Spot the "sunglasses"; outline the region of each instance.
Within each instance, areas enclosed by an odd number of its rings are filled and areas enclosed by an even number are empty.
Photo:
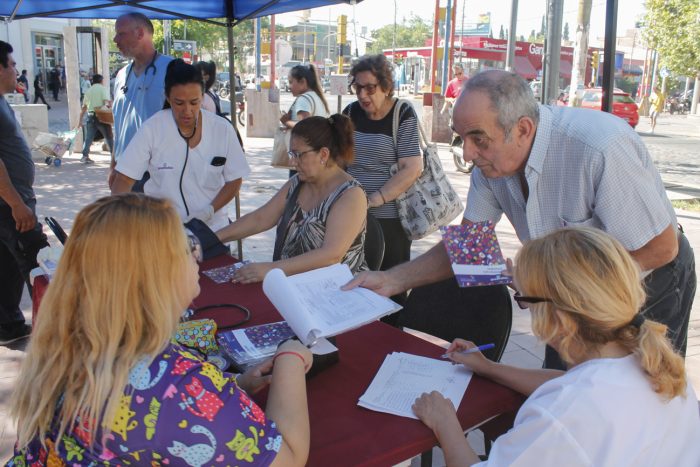
[[[374,84],[360,85],[356,83],[352,83],[352,87],[356,95],[359,95],[362,90],[366,90],[367,94],[371,95],[375,94],[378,86],[378,84]]]
[[[201,243],[199,239],[195,236],[191,234],[187,234],[188,250],[189,252],[199,264],[203,259],[203,252]]]
[[[553,302],[549,299],[539,297],[525,296],[521,295],[519,291],[516,291],[513,298],[521,309],[528,309],[530,304],[533,304],[547,302],[551,303]]]

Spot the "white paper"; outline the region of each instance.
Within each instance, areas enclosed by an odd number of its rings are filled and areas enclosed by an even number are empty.
[[[338,264],[287,277],[280,269],[273,269],[266,276],[263,282],[263,291],[297,335],[307,346],[318,338],[336,335],[361,326],[400,309],[398,304],[367,289],[357,288],[346,292],[339,289],[353,278],[348,266],[344,264]]]
[[[372,382],[364,394],[359,398],[358,405],[373,410],[416,419],[411,406],[421,394],[437,391],[452,402],[455,408],[459,406],[472,376],[472,372],[468,371],[461,365],[454,365],[450,362],[404,353],[392,353],[387,356]]]

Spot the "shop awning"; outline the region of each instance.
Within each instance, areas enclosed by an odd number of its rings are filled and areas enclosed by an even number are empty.
[[[535,79],[538,75],[537,71],[526,56],[522,56],[516,55],[514,58],[514,68],[516,73],[522,77],[526,79]]]

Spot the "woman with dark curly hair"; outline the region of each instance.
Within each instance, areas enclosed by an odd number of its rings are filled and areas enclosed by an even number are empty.
[[[393,66],[382,54],[363,56],[351,69],[352,86],[358,100],[347,106],[343,112],[350,117],[355,126],[355,160],[348,168],[348,172],[362,184],[369,197],[369,211],[380,223],[386,243],[384,258],[380,269],[385,270],[410,259],[411,242],[401,226],[395,200],[413,184],[422,171],[422,158],[419,140],[418,121],[415,111],[411,106],[402,106],[394,146],[393,121],[397,100],[393,97],[394,91]],[[398,173],[390,175],[390,167],[398,162]],[[393,299],[403,302],[406,296],[397,296]]]

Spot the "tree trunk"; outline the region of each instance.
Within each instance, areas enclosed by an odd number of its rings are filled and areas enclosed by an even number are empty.
[[[695,80],[693,97],[691,107],[691,114],[698,114],[698,104],[700,97],[700,75],[696,75]]]
[[[568,105],[572,107],[580,105],[576,96],[576,91],[579,84],[584,82],[588,58],[588,46],[592,0],[579,0],[579,4],[577,20],[577,25],[574,51],[571,81],[569,90],[570,90]]]

